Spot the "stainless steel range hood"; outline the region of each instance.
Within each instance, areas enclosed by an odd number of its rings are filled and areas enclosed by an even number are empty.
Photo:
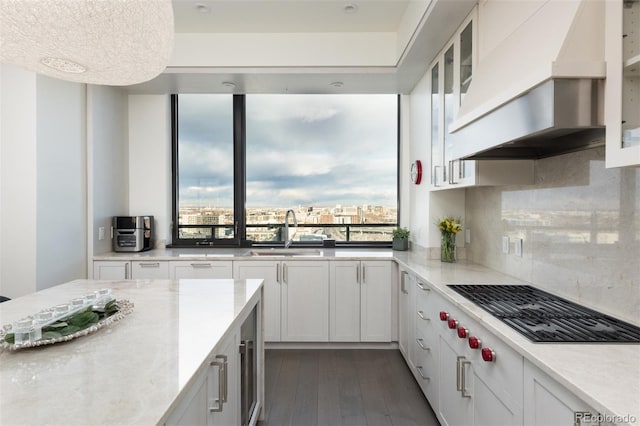
[[[604,144],[603,93],[605,73],[604,48],[604,2],[585,0],[546,1],[508,37],[478,61],[469,90],[464,97],[458,113],[448,129],[452,136],[452,152],[454,158],[479,159],[536,159]]]
[[[604,80],[594,79],[552,79],[534,88],[530,91],[498,108],[455,133],[453,153],[455,158],[478,159],[536,159],[601,145],[604,143],[603,108],[603,94]]]

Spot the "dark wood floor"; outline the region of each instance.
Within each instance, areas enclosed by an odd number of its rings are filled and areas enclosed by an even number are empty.
[[[350,425],[403,425],[430,426],[439,424],[432,410],[398,350],[278,350],[270,349],[265,352],[265,422],[259,422],[259,426],[297,426],[310,425],[327,426]]]

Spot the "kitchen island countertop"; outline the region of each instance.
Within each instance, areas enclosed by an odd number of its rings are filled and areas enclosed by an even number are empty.
[[[76,280],[0,304],[0,326],[101,288],[110,287],[115,298],[128,300],[134,304],[133,313],[91,334],[68,342],[14,351],[0,348],[0,425],[89,424],[156,424],[171,410],[226,333],[261,300],[262,280],[168,280],[108,281]]]

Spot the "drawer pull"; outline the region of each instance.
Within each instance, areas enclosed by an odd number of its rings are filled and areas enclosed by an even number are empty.
[[[417,311],[417,315],[423,320],[428,321],[430,321],[430,318],[424,316],[424,312],[422,311]]]
[[[424,346],[424,340],[422,339],[416,339],[417,344],[418,344],[421,349],[426,351],[430,351],[430,348]]]
[[[419,288],[424,291],[431,291],[431,289],[427,287],[425,287],[423,283],[419,281],[417,281],[416,284],[418,287]]]
[[[194,268],[210,268],[213,266],[209,263],[191,263],[190,266]]]
[[[422,366],[416,366],[416,369],[423,380],[430,380],[430,377],[424,375],[423,368]]]
[[[160,263],[158,262],[151,262],[147,263],[139,263],[139,266],[142,268],[158,268],[160,267]]]

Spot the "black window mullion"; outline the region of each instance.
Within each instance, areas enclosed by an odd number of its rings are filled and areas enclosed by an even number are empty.
[[[235,240],[241,245],[246,239],[246,213],[245,209],[246,193],[246,147],[246,124],[245,95],[233,95],[233,113],[234,125],[233,129],[234,147],[234,210],[235,232]]]
[[[179,241],[179,228],[178,224],[179,218],[179,206],[178,193],[179,183],[178,160],[178,94],[172,94],[170,99],[171,107],[172,145],[172,210],[173,210],[171,227],[172,241],[174,243]]]

